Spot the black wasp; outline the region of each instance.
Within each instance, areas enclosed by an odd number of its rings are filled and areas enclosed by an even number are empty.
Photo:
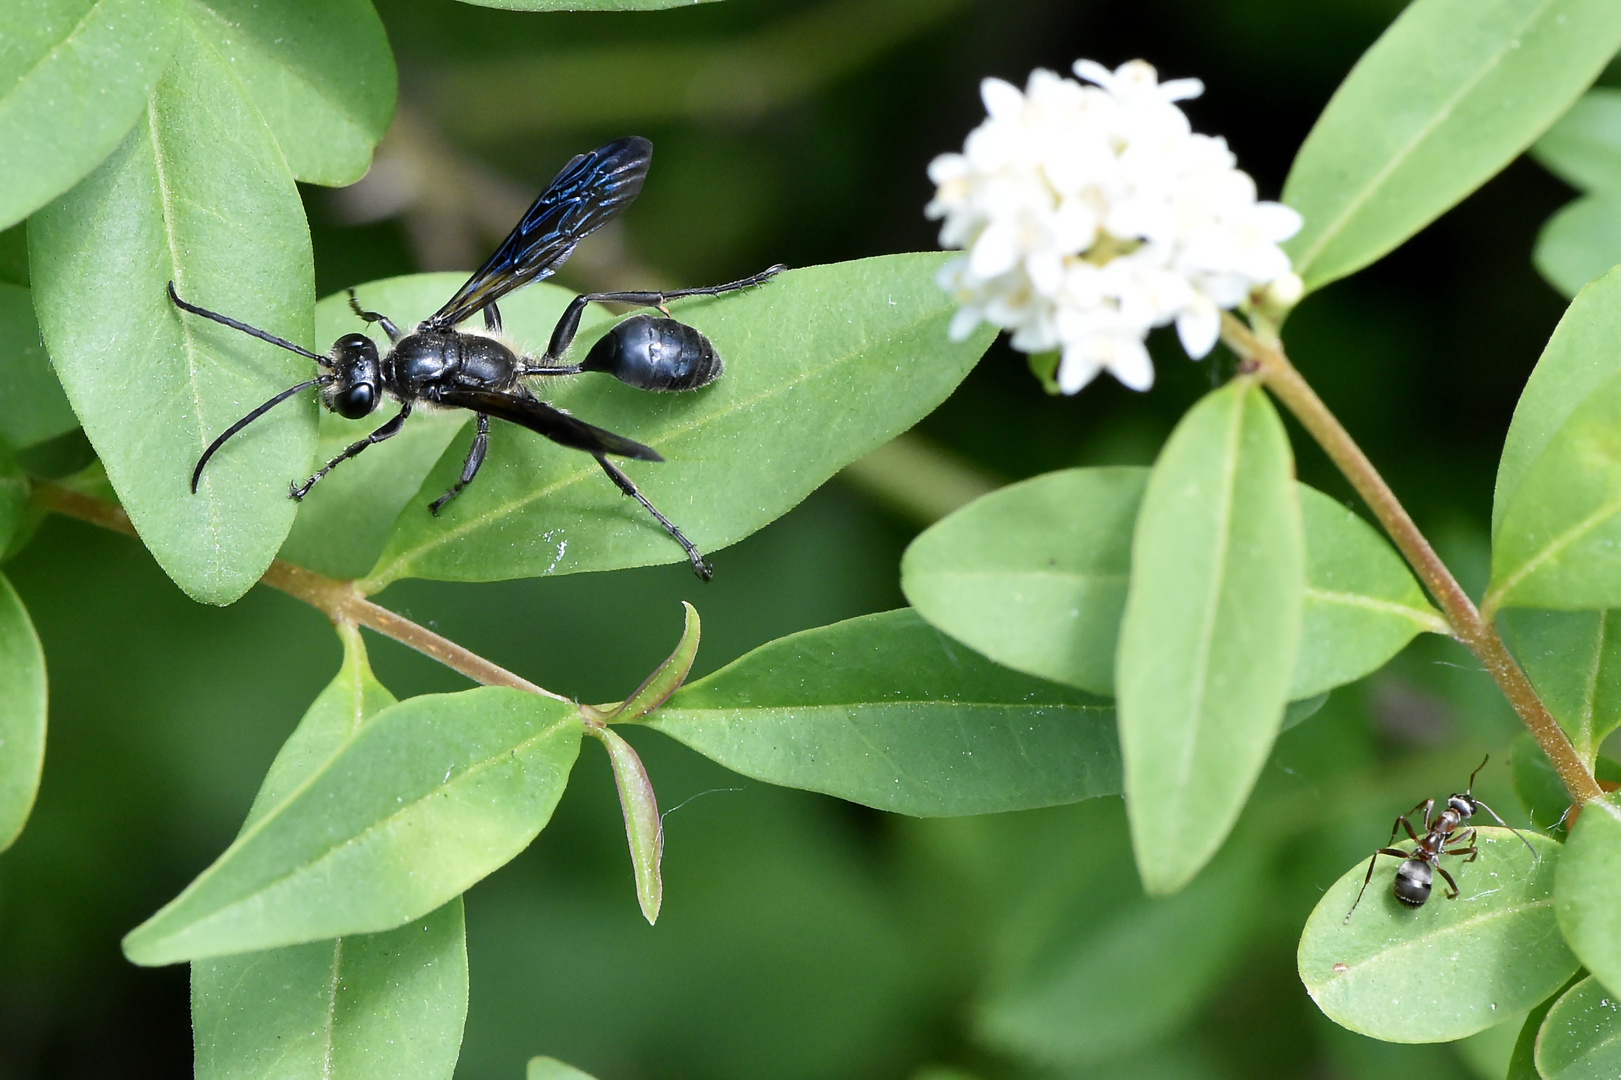
[[[1377,850],[1371,859],[1363,885],[1344,921],[1349,921],[1367,888],[1379,854],[1403,860],[1396,872],[1393,888],[1395,897],[1403,904],[1415,908],[1424,905],[1431,893],[1434,873],[1439,873],[1449,885],[1447,899],[1455,899],[1459,894],[1457,883],[1440,862],[1441,855],[1466,856],[1464,861],[1473,862],[1477,858],[1476,829],[1466,824],[1477,810],[1483,809],[1496,821],[1519,837],[1537,861],[1539,855],[1526,838],[1471,793],[1474,781],[1489,759],[1489,754],[1471,775],[1465,792],[1451,794],[1444,809],[1431,820],[1436,800],[1428,798],[1395,820],[1391,838],[1393,844],[1398,830],[1404,828],[1416,846],[1411,852],[1386,846]],[[1422,836],[1416,831],[1408,817],[1423,809]]]
[[[591,454],[621,491],[638,501],[683,548],[695,572],[707,581],[712,571],[694,545],[637,488],[607,455],[650,461],[664,460],[653,448],[582,421],[536,398],[521,380],[601,371],[642,390],[677,391],[701,388],[720,376],[724,364],[702,333],[673,319],[642,314],[622,321],[594,345],[580,364],[560,361],[574,339],[586,303],[603,301],[657,308],[678,297],[720,295],[763,283],[785,267],[778,265],[751,277],[721,285],[659,292],[598,292],[576,296],[560,319],[541,358],[526,357],[497,338],[503,324],[495,301],[523,285],[550,277],[583,239],[639,195],[649,168],[653,145],[644,138],[627,136],[572,159],[549,184],[498,248],[437,312],[405,334],[385,315],[362,309],[351,289],[350,305],[361,320],[379,324],[392,343],[384,356],[364,333],[345,334],[323,357],[264,331],[181,300],[171,281],[168,292],[175,306],[307,357],[324,369],[322,374],[282,391],[234,423],[205,449],[194,469],[190,487],[195,494],[204,466],[228,439],[281,402],[310,387],[319,387],[324,406],[348,419],[365,418],[389,398],[399,403],[400,412],[289,491],[299,501],[335,466],[399,432],[415,407],[465,408],[476,413],[476,430],[459,480],[429,507],[435,514],[474,479],[486,455],[490,416],[525,427],[559,444]],[[486,334],[458,330],[456,326],[482,310]]]

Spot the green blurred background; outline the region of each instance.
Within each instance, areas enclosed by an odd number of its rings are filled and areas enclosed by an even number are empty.
[[[1245,929],[1207,994],[1172,1016],[1145,1015],[1140,1045],[1093,1064],[1038,1062],[980,1036],[979,1005],[1015,972],[1082,948],[1096,921],[1138,901],[1118,800],[994,819],[918,823],[737,778],[654,734],[634,731],[668,817],[665,909],[656,930],[640,918],[607,762],[588,745],[556,817],[531,850],[467,895],[472,998],[459,1077],[513,1080],[533,1053],[557,1055],[608,1080],[823,1080],[890,1077],[1286,1077],[1485,1076],[1503,1033],[1460,1047],[1386,1047],[1336,1029],[1317,1014],[1294,975],[1294,938],[1321,889],[1380,842],[1394,812],[1458,787],[1483,750],[1505,747],[1514,719],[1464,651],[1426,640],[1281,740],[1238,848],[1265,833],[1266,888],[1244,895]],[[1225,135],[1266,196],[1277,196],[1293,152],[1340,78],[1402,5],[1393,0],[734,0],[649,15],[531,15],[484,10],[445,0],[383,0],[378,5],[400,62],[402,114],[370,178],[349,192],[306,189],[320,293],[394,274],[474,265],[567,156],[623,133],[646,134],[658,148],[648,189],[621,224],[587,243],[559,280],[574,287],[724,281],[780,260],[796,266],[934,246],[924,166],[980,122],[979,78],[1144,56],[1167,77],[1200,76],[1208,93],[1187,107],[1198,130]],[[186,970],[129,967],[117,939],[197,874],[232,837],[274,752],[339,663],[338,643],[316,612],[262,588],[224,611],[189,603],[133,541],[54,519],[7,569],[36,619],[51,667],[51,735],[38,807],[22,839],[0,859],[0,1078],[180,1076],[191,1068]],[[1528,263],[1535,230],[1571,193],[1524,160],[1381,264],[1309,300],[1288,324],[1290,350],[1472,588],[1481,583],[1495,459],[1518,391],[1564,305]],[[714,554],[715,582],[702,587],[682,565],[579,578],[477,585],[402,582],[381,600],[543,685],[588,701],[621,698],[676,640],[683,598],[704,615],[701,674],[782,633],[901,605],[896,563],[922,521],[861,483],[837,480],[756,537]],[[1158,336],[1159,385],[1139,396],[1104,378],[1075,399],[1049,399],[1002,343],[920,432],[973,469],[1006,480],[1079,464],[1146,463],[1187,405],[1232,369],[1230,356],[1195,366]],[[390,642],[371,639],[377,674],[398,696],[463,687],[461,679]],[[1296,431],[1301,477],[1343,499],[1348,489]],[[1511,808],[1504,767],[1493,765],[1480,790]]]

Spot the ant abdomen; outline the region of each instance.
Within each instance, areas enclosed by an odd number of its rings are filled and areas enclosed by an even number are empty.
[[[1401,864],[1396,873],[1394,884],[1394,893],[1397,899],[1407,906],[1414,907],[1423,906],[1431,894],[1433,883],[1433,875],[1430,867],[1424,860],[1412,859]]]
[[[698,330],[672,319],[641,314],[623,320],[593,346],[581,365],[581,370],[606,373],[636,388],[655,391],[679,391],[696,389],[709,384],[722,375],[724,364],[707,338]]]

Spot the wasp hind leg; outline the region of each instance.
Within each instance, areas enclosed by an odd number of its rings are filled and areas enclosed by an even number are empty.
[[[692,542],[640,492],[628,476],[608,460],[605,455],[598,453],[592,455],[622,492],[638,501],[683,548],[695,573],[701,579],[708,582],[712,577],[712,569]]]

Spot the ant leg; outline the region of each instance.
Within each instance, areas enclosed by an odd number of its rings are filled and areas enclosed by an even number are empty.
[[[500,313],[496,303],[490,302],[483,310],[486,331],[498,334],[502,332],[503,327]]]
[[[395,324],[385,316],[379,313],[363,309],[359,304],[355,290],[351,287],[348,291],[349,303],[354,313],[367,323],[378,323],[384,330],[391,342],[398,342],[402,336]]]
[[[1343,922],[1348,923],[1355,909],[1359,904],[1370,882],[1378,856],[1382,854],[1397,858],[1405,861],[1411,858],[1411,853],[1398,849],[1387,847],[1378,849],[1370,859],[1368,870],[1362,886],[1352,907],[1347,914]]]
[[[1398,831],[1404,828],[1410,838],[1416,842],[1421,838],[1415,830],[1407,815],[1400,815],[1392,826],[1391,843],[1395,841]],[[1421,808],[1426,808],[1425,832],[1428,832],[1428,808],[1422,803],[1409,812],[1409,815]]]
[[[444,505],[453,499],[474,479],[484,460],[487,449],[489,429],[489,416],[478,412],[475,436],[464,463],[460,479],[443,495],[430,504],[429,509],[432,514],[437,516]]]
[[[628,476],[614,465],[601,452],[592,455],[622,492],[638,501],[684,549],[695,573],[701,579],[708,582],[712,577],[712,569],[689,539],[642,495]]]
[[[290,497],[296,501],[301,501],[315,485],[339,464],[356,456],[369,446],[386,440],[398,433],[411,412],[411,404],[406,404],[396,416],[383,424],[364,438],[350,445],[302,484],[291,484]]]
[[[750,288],[764,283],[787,267],[783,264],[777,264],[764,271],[746,278],[714,286],[687,288],[660,292],[646,291],[605,292],[581,294],[574,298],[559,321],[550,340],[544,360],[549,364],[556,361],[567,349],[575,337],[584,307],[591,302],[609,302],[656,308],[666,314],[665,306],[670,300],[693,296],[714,296]]]
[[[1445,880],[1450,888],[1450,890],[1446,895],[1449,900],[1456,899],[1460,892],[1458,885],[1451,875],[1443,868],[1436,864],[1435,869]]]

